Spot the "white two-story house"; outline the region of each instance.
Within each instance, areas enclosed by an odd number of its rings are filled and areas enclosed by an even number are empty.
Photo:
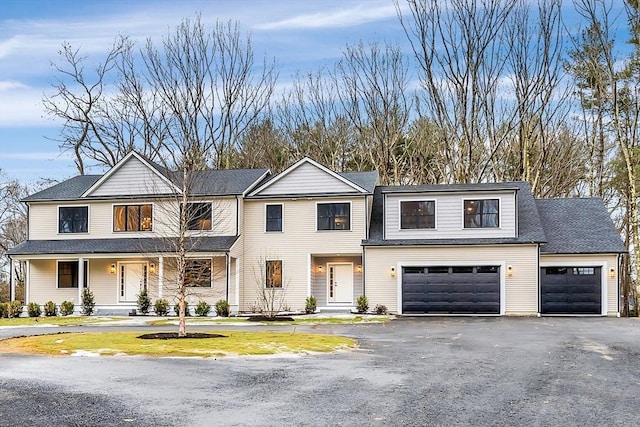
[[[617,315],[619,311],[619,256],[626,251],[600,199],[534,199],[526,182],[414,186],[377,186],[377,172],[336,173],[306,157],[275,176],[263,169],[204,171],[195,174],[189,194],[188,271],[193,271],[189,302],[227,300],[234,311],[253,311],[264,288],[279,294],[285,309],[302,310],[307,297],[316,296],[320,310],[352,310],[359,295],[367,295],[371,307],[384,304],[389,311],[402,314],[505,315],[544,315],[567,314]],[[98,312],[114,312],[135,309],[138,292],[145,287],[152,298],[174,298],[175,229],[180,210],[181,175],[161,167],[132,152],[102,176],[78,176],[24,199],[29,207],[29,239],[9,252],[13,260],[27,263],[26,293],[28,302],[79,301],[83,286],[94,292]]]

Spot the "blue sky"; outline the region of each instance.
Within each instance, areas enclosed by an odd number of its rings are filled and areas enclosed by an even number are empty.
[[[213,23],[218,19],[239,21],[243,30],[251,33],[255,51],[260,57],[263,53],[276,58],[280,72],[279,84],[286,85],[296,71],[311,71],[321,64],[331,64],[339,57],[346,44],[364,40],[384,40],[406,44],[392,0],[320,0],[308,1],[254,0],[168,1],[136,0],[84,1],[4,0],[0,9],[0,167],[6,177],[34,183],[42,178],[63,179],[76,174],[71,156],[59,154],[57,143],[48,139],[59,135],[61,124],[48,117],[43,110],[41,100],[44,93],[51,93],[51,82],[57,77],[49,64],[57,59],[57,53],[63,41],[69,42],[89,57],[99,59],[118,34],[126,34],[135,40],[142,41],[148,37],[157,40],[184,18],[192,18],[200,11],[204,23]]]

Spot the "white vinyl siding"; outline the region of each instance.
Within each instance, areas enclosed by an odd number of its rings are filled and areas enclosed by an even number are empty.
[[[90,194],[92,197],[109,196],[128,196],[158,194],[168,194],[172,193],[176,190],[166,182],[152,170],[135,157],[131,157],[123,164],[110,176]]]
[[[477,265],[511,265],[513,269],[512,277],[505,277],[505,315],[536,314],[538,309],[538,250],[536,245],[497,245],[493,246],[440,246],[418,247],[367,247],[365,254],[365,290],[371,308],[380,303],[386,305],[389,311],[398,312],[398,291],[402,278],[401,264],[411,263],[415,265],[439,263],[444,266],[468,263],[477,263]],[[393,277],[391,273],[392,266],[395,270]]]
[[[114,201],[95,201],[88,203],[85,199],[77,206],[84,206],[89,205],[90,216],[88,233],[64,234],[65,239],[88,239],[134,237],[165,237],[175,233],[179,212],[176,201],[158,201],[150,202],[144,199],[132,199],[122,203]],[[129,232],[113,232],[113,206],[127,203],[128,205],[153,203],[153,231]],[[32,203],[29,207],[29,238],[34,240],[59,239],[57,218],[58,214],[58,204],[50,203]],[[236,235],[236,198],[220,198],[212,201],[213,219],[213,231],[190,231],[186,234],[202,236],[227,235]],[[66,202],[63,206],[74,206]]]
[[[618,291],[618,266],[617,255],[613,254],[585,254],[565,255],[559,254],[557,255],[540,255],[540,261],[541,265],[548,266],[565,266],[569,267],[582,266],[602,266],[603,274],[606,278],[606,292],[602,295],[606,295],[607,301],[606,311],[608,316],[616,316],[618,313],[618,300],[619,296]],[[610,277],[609,272],[611,268],[615,269],[615,277]]]
[[[258,193],[259,196],[280,195],[292,195],[299,194],[303,195],[316,194],[339,193],[356,193],[357,191],[351,186],[309,163],[304,163],[279,180]]]
[[[365,197],[340,198],[284,200],[278,200],[277,203],[283,203],[286,214],[286,225],[282,233],[265,233],[264,200],[246,200],[244,207],[245,220],[244,224],[243,243],[244,249],[241,304],[240,310],[248,310],[256,302],[260,270],[260,263],[267,259],[283,259],[283,277],[287,303],[292,310],[303,309],[311,277],[310,254],[332,256],[358,256],[362,253],[361,242],[365,237]],[[351,230],[338,232],[316,231],[316,202],[329,203],[351,202]]]
[[[470,192],[471,193],[441,194],[428,193],[424,194],[386,194],[385,199],[385,239],[446,239],[471,238],[504,237],[516,237],[516,201],[514,192],[484,192],[480,193]],[[464,228],[464,200],[471,199],[500,199],[500,228]],[[435,200],[436,212],[435,219],[436,229],[400,229],[400,201]]]

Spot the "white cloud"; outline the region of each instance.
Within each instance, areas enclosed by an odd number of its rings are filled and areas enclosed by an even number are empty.
[[[30,88],[26,85],[20,82],[11,80],[7,80],[3,81],[0,81],[0,92],[13,90],[16,89],[26,89]]]
[[[391,18],[396,16],[396,7],[389,1],[385,1],[384,3],[372,4],[372,2],[366,2],[358,4],[352,7],[335,10],[325,10],[314,13],[298,15],[294,17],[272,22],[256,25],[255,28],[259,30],[309,29],[347,27],[354,26],[370,22]]]

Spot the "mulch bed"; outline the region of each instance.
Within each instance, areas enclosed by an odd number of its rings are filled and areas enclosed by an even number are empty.
[[[295,320],[291,317],[287,316],[279,316],[273,317],[263,316],[257,315],[259,316],[251,316],[247,318],[247,321],[260,322],[272,322],[289,321],[293,321]]]
[[[177,332],[162,332],[158,333],[154,333],[144,334],[136,337],[142,339],[156,339],[160,340],[179,339],[187,338],[194,339],[226,338],[227,336],[219,334],[203,333],[189,333],[184,337],[179,337]]]

